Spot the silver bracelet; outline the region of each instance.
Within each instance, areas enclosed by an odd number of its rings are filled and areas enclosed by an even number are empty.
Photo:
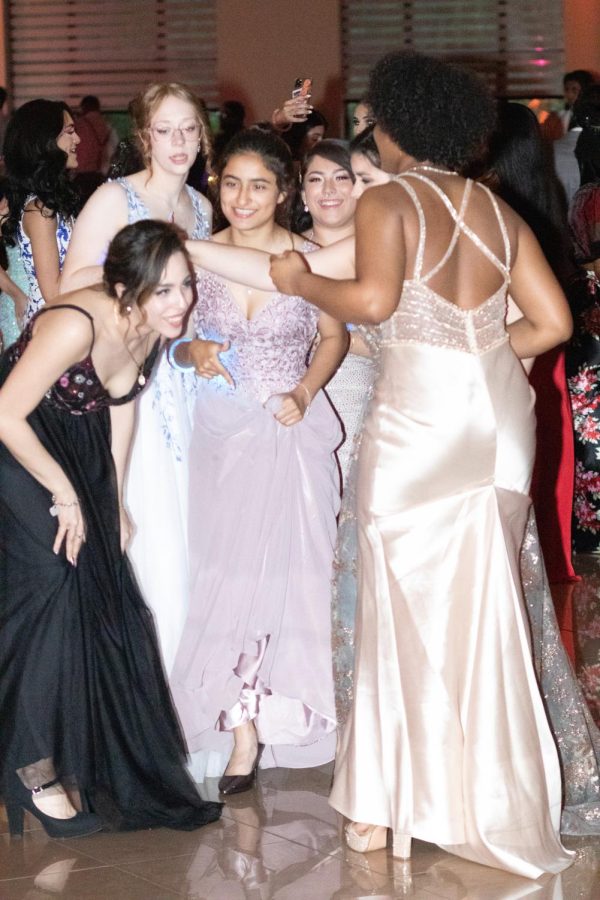
[[[167,361],[172,368],[181,371],[188,371],[194,368],[194,364],[192,363],[183,364],[177,361],[175,357],[175,351],[180,344],[187,343],[191,343],[192,338],[181,337],[175,340],[170,343],[167,349]]]
[[[58,516],[60,508],[68,508],[72,507],[79,506],[79,502],[76,500],[68,503],[64,503],[58,502],[56,496],[52,494],[52,505],[49,509],[50,515],[54,517]]]

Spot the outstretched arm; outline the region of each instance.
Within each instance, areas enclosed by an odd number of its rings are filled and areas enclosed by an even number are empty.
[[[319,251],[304,258],[291,252],[272,258],[271,275],[279,290],[285,293],[301,295],[338,320],[356,323],[378,323],[390,317],[399,302],[404,276],[404,235],[401,216],[396,205],[396,185],[383,185],[366,192],[358,202],[356,217],[356,276],[339,281],[318,274],[312,258],[325,251]]]
[[[269,274],[269,254],[263,251],[232,246],[204,240],[188,240],[186,245],[194,265],[227,279],[259,290],[272,291],[278,290]],[[310,267],[316,274],[325,275],[330,278],[351,278],[354,273],[354,238],[347,238],[325,248],[314,251],[306,255],[310,260]]]

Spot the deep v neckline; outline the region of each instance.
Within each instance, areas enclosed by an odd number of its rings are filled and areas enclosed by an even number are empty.
[[[236,311],[240,320],[249,325],[253,323],[262,316],[262,314],[272,307],[275,303],[281,299],[282,295],[278,292],[274,292],[263,306],[259,309],[257,313],[251,317],[246,316],[237,302],[227,283],[223,279],[222,283],[225,296],[230,304]]]

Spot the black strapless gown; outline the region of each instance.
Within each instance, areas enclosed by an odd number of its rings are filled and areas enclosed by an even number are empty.
[[[60,778],[84,791],[92,808],[118,829],[162,826],[190,830],[220,818],[221,804],[202,802],[185,769],[185,748],[163,672],[151,612],[143,601],[126,558],[120,551],[117,485],[111,450],[110,406],[131,401],[142,388],[136,383],[128,395],[117,400],[109,396],[94,371],[91,355],[61,376],[28,419],[40,441],[65,470],[77,493],[87,527],[87,538],[74,569],[61,551],[58,556],[51,552],[57,525],[49,513],[51,496],[0,443],[0,766],[5,800],[18,801],[20,794],[15,770],[49,760]],[[0,386],[28,345],[32,326],[0,359]],[[158,343],[144,365],[147,379],[158,354]]]

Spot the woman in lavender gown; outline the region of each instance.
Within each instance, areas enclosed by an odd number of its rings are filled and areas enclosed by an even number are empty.
[[[189,540],[192,590],[189,613],[170,682],[191,751],[218,751],[231,756],[220,787],[225,794],[244,790],[252,785],[261,742],[263,766],[301,767],[320,764],[333,759],[336,732],[330,645],[330,583],[339,495],[334,451],[342,439],[337,419],[321,389],[337,367],[347,344],[343,327],[298,296],[267,294],[205,273],[201,274],[195,318],[198,337],[218,344],[221,350],[221,375],[200,383],[190,455],[190,489]],[[215,243],[277,253],[292,247],[311,250],[311,244],[284,228],[293,173],[291,156],[278,137],[250,130],[233,138],[219,164],[221,209],[230,226],[216,235]],[[213,375],[212,365],[197,363],[205,342],[174,346],[173,361],[194,360],[200,374]],[[317,333],[321,339],[307,368],[307,357]]]

